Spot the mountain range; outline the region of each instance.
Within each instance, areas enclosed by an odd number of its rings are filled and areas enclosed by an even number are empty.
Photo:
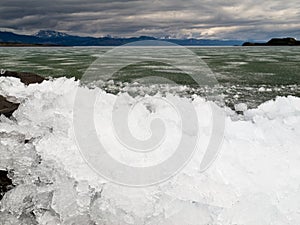
[[[127,38],[117,38],[108,36],[104,37],[84,37],[80,36],[70,35],[66,33],[49,30],[41,30],[36,33],[32,35],[25,35],[17,34],[12,32],[0,31],[0,44],[3,46],[14,46],[12,45],[21,46],[32,45],[63,46],[118,46],[132,42],[136,41],[151,40],[162,40],[166,41],[180,45],[187,46],[230,46],[239,45],[243,44],[243,41],[237,40],[226,40],[204,39],[159,39],[154,37],[146,36],[135,37]]]

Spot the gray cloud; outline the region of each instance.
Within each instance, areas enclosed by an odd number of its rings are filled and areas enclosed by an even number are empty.
[[[0,13],[0,29],[5,30],[10,30],[23,33],[33,33],[41,29],[50,29],[64,31],[73,34],[97,36],[102,36],[109,34],[116,36],[129,36],[150,35],[159,37],[167,35],[175,37],[180,37],[240,39],[267,39],[274,36],[292,36],[300,38],[300,2],[292,0],[287,0],[284,2],[276,0],[267,0],[263,1],[255,0],[240,0],[242,1],[230,0],[226,1],[220,0],[208,1],[210,0],[189,0],[185,1],[173,0],[154,0],[150,1],[142,0],[116,1],[102,0],[54,0],[50,1],[40,0],[5,0],[1,2]]]

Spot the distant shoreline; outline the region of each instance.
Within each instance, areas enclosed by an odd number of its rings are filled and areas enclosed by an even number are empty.
[[[57,45],[45,44],[32,44],[22,43],[6,42],[0,42],[0,47],[70,47],[68,46]]]
[[[262,46],[260,47],[275,46],[300,46],[300,41],[299,41],[294,38],[288,38],[274,38],[265,43],[261,42],[245,42],[241,45],[180,45],[178,46],[182,46],[190,48],[205,47],[244,47],[253,46],[257,47]],[[90,48],[95,47],[106,48],[121,47],[124,45],[63,45],[55,44],[33,43],[11,42],[0,42],[0,47],[64,47],[71,48],[75,47],[82,48]],[[136,47],[175,47],[173,46],[164,45],[158,46],[150,46],[146,45],[146,46],[134,46]]]

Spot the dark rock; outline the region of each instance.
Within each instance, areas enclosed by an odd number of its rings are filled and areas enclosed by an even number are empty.
[[[3,72],[1,72],[0,76],[5,77],[13,77],[18,78],[22,81],[21,82],[27,85],[35,83],[42,83],[45,79],[45,78],[33,73],[25,72],[6,71],[5,71]]]
[[[40,83],[44,81],[46,79],[34,73],[25,72],[5,71],[1,71],[0,76],[3,77],[12,77],[19,78],[21,82],[27,85],[35,83]],[[14,111],[18,108],[19,104],[17,103],[10,102],[5,98],[2,96],[0,96],[0,115],[2,114],[6,116],[6,117],[10,117]]]
[[[12,182],[12,180],[8,178],[8,172],[3,170],[0,170],[0,201],[3,198],[4,194],[8,191],[13,187]]]
[[[6,116],[6,117],[10,117],[13,113],[19,106],[19,104],[17,103],[13,103],[6,100],[6,98],[0,95],[0,115],[2,114]]]

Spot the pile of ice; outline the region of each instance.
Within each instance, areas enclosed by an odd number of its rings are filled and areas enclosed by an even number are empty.
[[[109,81],[98,80],[87,84],[92,87],[98,87],[107,92],[115,94],[120,92],[123,93],[127,93],[134,96],[156,95],[159,91],[162,95],[173,94],[183,97],[193,97],[194,94],[205,98],[210,97],[208,98],[222,107],[224,102],[234,110],[236,105],[242,106],[242,110],[239,112],[245,111],[243,106],[239,104],[243,103],[247,104],[247,108],[256,108],[261,104],[280,95],[281,96],[295,95],[299,97],[300,89],[300,85],[295,84],[291,85],[261,85],[263,84],[255,85],[256,84],[242,85],[238,84],[234,85],[232,83],[224,84],[217,84],[212,86],[186,85],[181,85],[164,83],[153,83],[149,84],[142,82],[134,81],[136,82],[125,82],[109,80]],[[218,98],[221,93],[222,95],[222,101]]]
[[[10,170],[15,187],[5,195],[0,204],[0,224],[60,224],[155,225],[194,225],[224,225],[233,224],[237,225],[270,224],[277,225],[298,224],[300,220],[300,110],[300,99],[295,97],[279,97],[274,101],[270,101],[252,110],[245,110],[243,118],[238,120],[232,120],[236,113],[226,108],[226,126],[223,143],[218,159],[206,172],[200,174],[199,167],[203,151],[199,150],[185,168],[173,178],[162,184],[145,188],[133,188],[116,185],[101,178],[88,166],[77,148],[72,127],[72,114],[74,97],[79,84],[73,80],[62,78],[26,86],[13,78],[0,78],[0,94],[22,104],[10,120],[1,115],[0,120],[0,169]],[[98,111],[110,108],[116,96],[97,89],[101,95],[101,101],[95,106]],[[193,102],[198,114],[209,120],[207,109],[209,103],[197,96]],[[131,104],[139,99],[123,94],[125,103]],[[141,112],[136,112],[138,117],[149,116],[143,108]],[[205,127],[209,124],[203,124],[204,140],[207,136]],[[160,109],[161,105],[154,105],[153,108]]]

